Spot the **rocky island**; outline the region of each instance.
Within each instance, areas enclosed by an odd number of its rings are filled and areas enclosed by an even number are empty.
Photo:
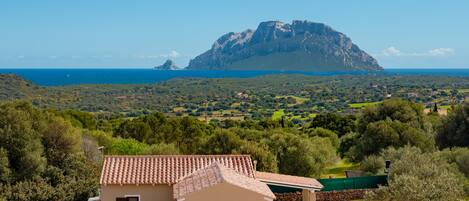
[[[175,63],[175,62],[169,59],[167,60],[161,65],[154,67],[155,70],[179,70],[179,69]]]
[[[369,71],[382,70],[382,68],[375,59],[353,43],[351,39],[344,34],[339,32],[324,24],[305,21],[294,21],[290,24],[277,21],[261,22],[256,30],[248,30],[237,33],[231,32],[222,36],[212,45],[211,49],[191,60],[186,69],[193,70],[288,70],[311,71],[349,71],[364,70]]]

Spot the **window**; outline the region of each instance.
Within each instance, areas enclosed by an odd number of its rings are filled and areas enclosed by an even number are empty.
[[[120,197],[116,198],[116,201],[140,201],[138,196],[131,196],[127,197]]]
[[[127,200],[125,201],[139,201],[139,197],[127,197]]]

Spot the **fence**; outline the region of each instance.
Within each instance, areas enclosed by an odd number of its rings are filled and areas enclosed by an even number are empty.
[[[387,176],[367,176],[365,177],[344,178],[332,179],[321,179],[317,180],[325,187],[321,190],[324,191],[338,191],[342,190],[359,189],[365,189],[378,188],[378,186],[383,185],[387,185]]]

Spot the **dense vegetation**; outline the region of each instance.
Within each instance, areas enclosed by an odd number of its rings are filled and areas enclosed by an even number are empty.
[[[85,200],[91,196],[96,195],[97,191],[98,164],[88,158],[81,149],[81,131],[74,127],[68,122],[61,118],[46,111],[38,110],[25,103],[8,103],[0,106],[0,199],[15,200],[32,200],[36,201],[45,200]]]
[[[69,109],[98,113],[102,115],[117,114],[127,116],[137,116],[154,112],[160,112],[171,115],[182,116],[193,116],[203,119],[206,114],[209,119],[232,119],[241,120],[245,118],[254,119],[271,118],[275,113],[283,115],[296,123],[309,120],[317,114],[328,112],[336,112],[346,114],[352,114],[364,107],[370,105],[377,104],[390,97],[395,97],[422,104],[430,109],[437,102],[443,113],[450,105],[462,102],[469,94],[469,77],[421,76],[349,75],[333,76],[275,75],[262,76],[253,78],[231,78],[209,79],[180,78],[154,84],[136,85],[76,85],[40,88],[34,85],[18,85],[13,83],[27,82],[18,77],[7,75],[0,75],[0,80],[4,80],[5,85],[0,89],[0,94],[10,94],[14,93],[24,94],[18,98],[29,98],[34,105],[42,108]],[[12,100],[14,96],[0,96],[0,100]]]
[[[351,162],[359,169],[370,175],[383,174],[385,160],[392,160],[389,185],[367,196],[367,200],[456,200],[469,194],[469,102],[454,105],[446,116],[437,112],[441,107],[437,106],[426,112],[421,100],[408,101],[404,99],[368,100],[371,104],[362,109],[339,110],[327,110],[315,104],[316,111],[303,111],[311,119],[298,121],[287,116],[289,108],[311,104],[313,97],[301,99],[298,93],[294,97],[286,90],[301,89],[287,85],[276,86],[283,81],[273,82],[267,77],[245,82],[258,82],[257,86],[243,92],[251,94],[274,93],[266,89],[272,84],[280,94],[265,95],[266,99],[257,99],[257,103],[247,103],[256,99],[252,95],[242,98],[249,107],[270,108],[286,108],[284,114],[275,118],[253,115],[237,120],[227,118],[206,122],[189,115],[175,115],[171,112],[165,113],[165,101],[154,105],[155,110],[159,107],[163,112],[150,112],[154,109],[141,114],[126,115],[106,112],[88,112],[82,108],[73,109],[72,104],[87,101],[67,102],[63,104],[48,103],[53,93],[64,92],[55,96],[59,102],[70,93],[65,91],[75,87],[81,94],[100,89],[83,86],[48,88],[36,88],[43,93],[39,100],[36,93],[23,93],[17,97],[33,102],[7,102],[0,105],[0,200],[85,200],[97,193],[97,180],[103,154],[250,154],[257,163],[257,170],[276,172],[302,176],[319,177],[336,163]],[[192,99],[178,98],[170,104],[187,104],[211,93],[221,101],[224,93],[228,95],[236,91],[224,91],[223,83],[235,81],[217,79],[201,80],[190,80],[185,83],[204,82],[220,82],[217,91],[176,91],[198,88],[189,86],[172,88],[164,93],[166,98],[178,96],[182,94],[193,95]],[[433,87],[443,89],[447,82],[442,80],[460,79],[461,83],[454,83],[455,88],[465,87],[463,78],[438,78]],[[425,91],[424,76],[412,89]],[[149,91],[169,84],[149,85]],[[102,87],[115,90],[123,86],[103,85]],[[342,78],[331,77],[337,83],[346,82]],[[466,96],[461,92],[453,92],[453,97]],[[289,83],[300,83],[285,76]],[[281,101],[269,102],[268,96]],[[101,93],[95,93],[96,100],[100,99]],[[224,109],[212,108],[212,113]],[[110,107],[121,104],[113,101]],[[338,94],[342,86],[333,92]],[[292,104],[299,99],[302,103]],[[442,98],[441,93],[434,98]],[[403,77],[399,82],[405,83]]]

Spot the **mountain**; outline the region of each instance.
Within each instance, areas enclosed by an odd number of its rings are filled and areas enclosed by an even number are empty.
[[[0,74],[0,102],[4,101],[8,101],[22,99],[28,99],[35,95],[39,95],[42,89],[38,86],[29,81],[22,78],[16,75],[10,74]]]
[[[167,60],[161,65],[155,67],[156,70],[178,70],[178,68],[176,64],[171,60],[169,59]]]
[[[344,34],[339,32],[324,24],[305,21],[294,21],[290,24],[277,21],[261,22],[256,30],[248,30],[238,33],[231,32],[222,36],[213,44],[211,49],[191,60],[187,69],[198,70],[290,70],[313,71],[336,71],[359,70],[382,70],[382,68],[374,58],[362,50],[356,45]]]

